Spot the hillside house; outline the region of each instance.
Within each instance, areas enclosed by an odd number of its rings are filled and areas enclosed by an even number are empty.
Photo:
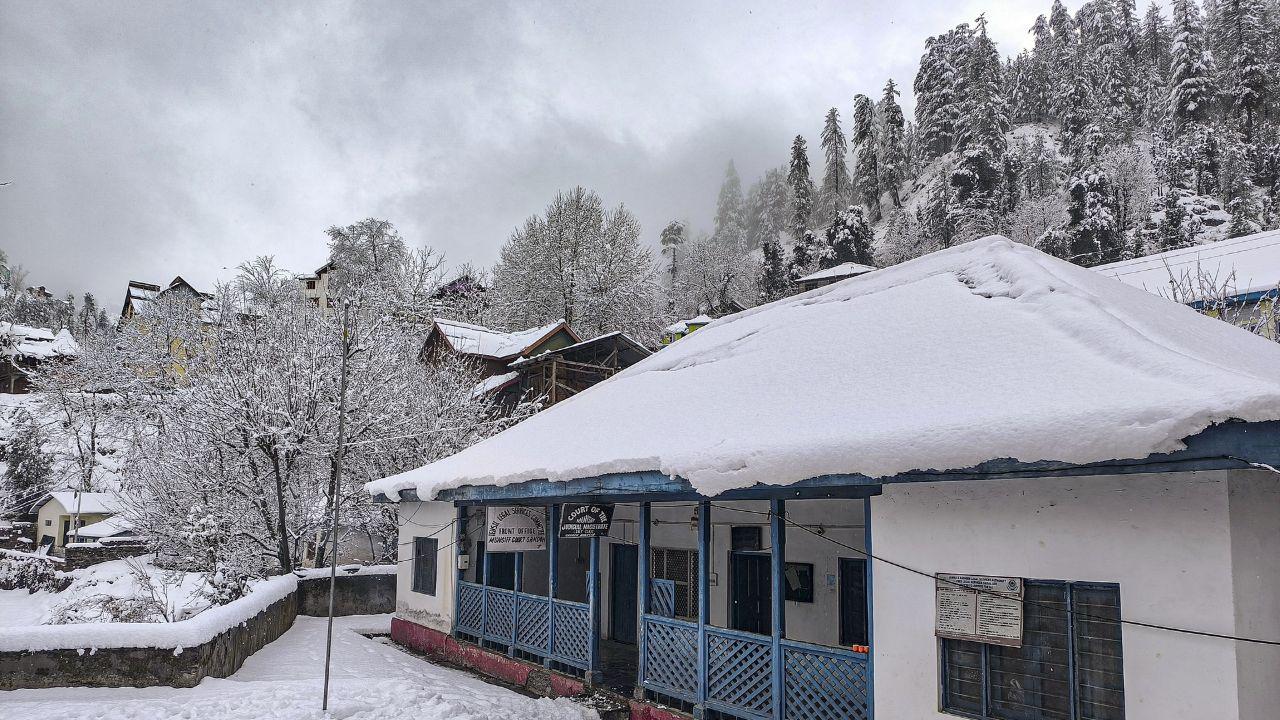
[[[216,322],[218,310],[211,293],[200,291],[180,276],[176,276],[168,285],[164,286],[136,281],[129,281],[121,313],[121,319],[125,321],[154,312],[156,308],[169,303],[189,306],[193,312],[198,312],[202,322]]]
[[[64,490],[47,493],[32,505],[31,512],[36,515],[35,538],[38,547],[48,548],[53,554],[62,554],[66,544],[78,535],[83,539],[96,539],[122,534],[127,525],[119,515],[122,508],[118,497],[111,493]]]
[[[329,314],[333,305],[333,296],[330,291],[330,282],[336,267],[333,262],[327,262],[309,275],[302,275],[298,277],[304,299],[315,307],[322,308],[325,314]]]
[[[30,391],[30,374],[44,363],[72,360],[79,354],[79,345],[69,331],[64,328],[55,333],[46,328],[37,328],[10,322],[0,323],[0,393],[24,394]]]
[[[1275,304],[1280,288],[1280,231],[1269,231],[1178,249],[1099,266],[1092,269],[1122,282],[1186,304],[1275,340],[1280,339],[1280,317]]]
[[[631,718],[676,718],[675,707],[706,717],[918,720],[954,717],[1033,720],[1269,720],[1280,705],[1280,467],[1280,345],[1004,238],[991,236],[719,320],[575,397],[448,458],[367,486],[378,497],[399,503],[401,560],[393,640],[515,683],[568,695],[588,684],[633,695]]]
[[[805,292],[811,290],[874,271],[874,267],[853,262],[847,262],[826,269],[820,270],[796,279],[793,283],[799,292]]]
[[[517,401],[521,398],[544,398],[544,404],[553,405],[590,387],[635,364],[651,354],[650,350],[623,332],[616,331],[558,349],[543,351],[528,357],[515,360],[509,366],[516,376],[492,391],[506,396],[504,402]]]
[[[660,338],[660,344],[664,346],[670,344],[711,323],[714,319],[710,315],[700,314],[692,318],[678,321],[665,327]]]

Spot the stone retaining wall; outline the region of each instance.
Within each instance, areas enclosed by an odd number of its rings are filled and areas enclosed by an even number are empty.
[[[47,650],[35,652],[0,652],[0,691],[24,688],[153,686],[193,687],[206,677],[228,677],[240,668],[246,658],[287,631],[297,615],[297,593],[293,592],[240,625],[226,630],[206,643],[179,651],[169,648],[106,648],[94,650]]]
[[[123,559],[146,554],[150,551],[144,543],[136,541],[118,542],[105,541],[101,542],[69,543],[64,549],[64,564],[58,568],[67,571],[81,569],[104,562]]]
[[[391,613],[395,611],[396,597],[396,573],[346,574],[340,567],[336,579],[336,586],[334,615],[339,616]],[[328,611],[330,579],[327,575],[320,577],[309,576],[299,581],[299,614],[309,616],[328,616]]]

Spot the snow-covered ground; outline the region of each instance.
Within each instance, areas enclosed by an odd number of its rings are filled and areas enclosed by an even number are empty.
[[[98,597],[129,598],[152,597],[140,581],[138,571],[151,577],[158,591],[154,604],[158,613],[161,607],[170,618],[179,619],[195,614],[209,605],[208,601],[200,597],[199,592],[203,585],[203,577],[197,573],[168,572],[150,565],[149,556],[130,561],[126,560],[110,561],[67,573],[73,578],[71,585],[61,592],[39,591],[31,594],[26,589],[0,590],[0,628],[48,624],[62,609]],[[109,621],[111,619],[94,617],[90,613],[80,613],[79,622]]]
[[[292,630],[248,659],[240,671],[228,679],[207,679],[195,688],[70,688],[0,692],[0,720],[15,720],[40,717],[69,717],[78,720],[161,720],[178,717],[205,720],[246,720],[255,719],[306,720],[326,717],[320,710],[326,624],[325,618],[298,617]],[[336,620],[330,706],[331,717],[353,720],[524,720],[598,720],[594,712],[565,700],[532,699],[461,672],[438,666],[407,653],[385,640],[365,638],[360,632],[389,632],[390,615],[340,618]]]

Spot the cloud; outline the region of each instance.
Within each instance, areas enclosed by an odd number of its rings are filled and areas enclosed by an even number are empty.
[[[981,5],[930,3],[516,3],[80,4],[0,3],[0,179],[14,182],[0,190],[0,246],[31,271],[31,279],[61,292],[90,290],[113,308],[129,278],[163,283],[178,273],[206,287],[255,254],[270,254],[295,271],[311,270],[325,259],[323,228],[375,215],[393,220],[408,239],[441,248],[455,262],[491,263],[512,228],[544,207],[558,190],[582,184],[636,211],[650,240],[673,217],[707,227],[723,168],[732,157],[747,180],[785,162],[792,136],[802,132],[815,147],[823,113],[833,105],[847,113],[854,93],[878,94],[888,76],[908,91],[926,37],[977,16]],[[1020,47],[1038,6],[1020,2],[1022,10],[1003,5],[992,29],[1006,52]]]

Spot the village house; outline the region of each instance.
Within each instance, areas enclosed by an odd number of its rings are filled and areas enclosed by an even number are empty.
[[[178,303],[190,306],[193,312],[199,312],[201,321],[206,322],[216,322],[217,308],[211,293],[200,291],[180,276],[176,276],[168,285],[164,286],[136,281],[129,281],[121,313],[121,320],[126,321],[152,312],[160,305],[167,303]]]
[[[47,328],[37,328],[10,322],[0,323],[0,393],[22,394],[30,391],[30,374],[44,363],[71,360],[79,354],[80,348],[70,331],[64,328],[55,333]]]
[[[92,540],[127,534],[131,527],[120,514],[122,507],[118,497],[111,493],[64,490],[47,493],[33,504],[30,511],[36,516],[35,529],[35,540],[38,548],[47,548],[49,552],[59,555],[64,552],[66,544],[77,538],[81,541]]]
[[[1280,405],[1280,345],[1004,238],[978,240],[719,320],[598,385],[454,456],[367,486],[377,496],[398,503],[401,553],[394,641],[541,692],[570,695],[588,685],[629,694],[631,718],[675,718],[679,708],[703,717],[913,720],[952,717],[1034,720],[1269,720],[1280,705]]]
[[[664,346],[672,343],[705,326],[715,319],[704,313],[691,318],[675,322],[665,327],[660,338],[660,344]]]
[[[1280,339],[1280,318],[1275,303],[1280,290],[1280,231],[1269,231],[1172,250],[1099,266],[1093,269],[1117,280],[1186,304],[1274,340]]]
[[[315,307],[321,308],[326,314],[330,314],[333,303],[333,297],[330,292],[330,281],[336,268],[333,262],[327,262],[309,275],[302,275],[298,277],[304,299]]]
[[[811,290],[874,271],[875,267],[852,262],[847,262],[800,277],[793,282],[798,292],[806,292]]]

